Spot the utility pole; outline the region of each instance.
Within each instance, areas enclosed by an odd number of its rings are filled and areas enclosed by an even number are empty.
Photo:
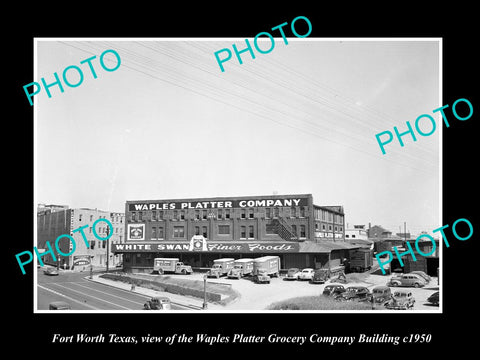
[[[106,230],[107,238],[107,245],[106,243],[107,250],[106,267],[106,271],[108,274],[109,268],[109,238],[110,228],[107,224]]]

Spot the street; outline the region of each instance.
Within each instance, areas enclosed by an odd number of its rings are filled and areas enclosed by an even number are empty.
[[[144,303],[150,298],[144,295],[117,288],[88,280],[88,272],[68,272],[60,271],[59,276],[48,276],[43,273],[44,268],[38,269],[37,286],[37,310],[48,310],[50,302],[57,301],[64,301],[70,304],[72,310],[104,311],[107,310],[142,310]],[[190,308],[177,303],[172,302],[172,310],[189,310]]]

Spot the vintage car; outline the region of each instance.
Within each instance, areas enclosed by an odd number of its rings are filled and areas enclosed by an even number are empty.
[[[387,309],[398,309],[405,310],[414,307],[415,300],[411,292],[412,291],[400,289],[394,292],[390,299],[386,302],[384,304]]]
[[[57,269],[53,267],[49,267],[45,269],[44,272],[45,275],[54,276],[60,275],[59,274],[59,273]]]
[[[413,271],[408,274],[414,274],[419,276],[423,278],[427,284],[431,281],[431,277],[424,272],[422,271]]]
[[[300,275],[300,270],[297,268],[291,268],[289,269],[288,269],[287,273],[284,279],[285,280],[297,280],[298,278],[299,273]]]
[[[425,286],[426,284],[425,280],[420,276],[415,274],[402,274],[398,275],[394,275],[387,284],[387,286],[391,286],[416,287],[416,288]]]
[[[165,297],[152,297],[151,299],[147,301],[144,305],[144,309],[147,310],[170,310],[171,308],[171,303],[169,298]]]
[[[432,304],[438,306],[439,304],[439,293],[438,291],[434,293],[427,298],[427,301]]]
[[[391,298],[391,289],[387,286],[377,286],[372,289],[372,294],[374,301],[374,303],[379,304],[383,304]]]
[[[325,286],[322,294],[325,296],[331,296],[335,298],[336,297],[340,295],[344,292],[345,292],[345,288],[343,285],[339,284],[330,284]]]
[[[51,302],[49,305],[49,310],[70,310],[71,308],[70,304],[67,303],[63,301],[54,301],[56,302]]]
[[[344,292],[339,296],[335,298],[335,300],[342,301],[370,301],[372,296],[370,292],[366,287],[362,286],[350,286],[345,289],[346,291]]]
[[[314,269],[310,268],[304,268],[298,275],[298,280],[312,280],[314,273]]]
[[[264,271],[258,271],[253,277],[253,281],[256,283],[270,283],[270,276]]]
[[[330,273],[328,269],[317,269],[316,271],[315,269],[311,282],[315,284],[322,284],[326,282],[329,278]]]

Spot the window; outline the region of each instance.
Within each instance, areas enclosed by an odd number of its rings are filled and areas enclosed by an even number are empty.
[[[157,229],[156,227],[152,227],[151,232],[151,238],[153,239],[157,238]]]
[[[330,224],[329,226],[329,231],[331,231],[332,230],[332,226]]]
[[[160,211],[159,214],[159,220],[163,220],[164,218],[164,211]]]
[[[222,211],[223,210],[219,209],[217,211],[217,217],[218,219],[222,219]]]
[[[241,218],[244,219],[246,218],[246,209],[242,209],[241,212]]]
[[[138,215],[139,222],[140,221],[144,220],[143,219],[143,213],[141,210]]]
[[[322,224],[322,230],[323,230],[327,229],[325,228],[325,224]]]
[[[184,238],[184,226],[174,226],[173,229],[173,237],[176,238]]]
[[[246,237],[246,226],[241,226],[240,229],[240,237],[241,239],[245,239]]]
[[[200,212],[199,210],[195,210],[195,217],[194,215],[195,220],[199,220],[200,218]]]
[[[300,210],[300,217],[305,217],[305,207],[301,207]]]
[[[90,215],[90,222],[94,221],[93,220],[93,215]]]
[[[91,240],[93,241],[90,241],[90,247],[93,251],[95,248],[95,240]]]
[[[304,225],[300,225],[300,236],[301,238],[305,238],[306,236],[306,226]]]
[[[249,209],[249,218],[252,219],[254,218],[254,209]]]
[[[273,224],[266,224],[266,234],[273,235],[271,234],[276,234],[275,229],[275,225]]]
[[[267,219],[271,218],[272,214],[271,216],[271,208],[266,208],[266,217]]]
[[[185,218],[185,212],[186,211],[182,210],[180,212],[180,220],[184,220]]]
[[[352,236],[352,238],[355,238],[356,237],[353,233]],[[347,235],[347,237],[348,237],[348,236]]]
[[[207,219],[207,210],[202,210],[202,219],[205,219],[203,220]]]
[[[158,239],[163,239],[164,237],[164,228],[162,227],[158,227]],[[121,235],[120,237],[120,242],[121,240]]]
[[[228,225],[218,225],[218,234],[221,235],[229,235],[230,233],[230,226]]]
[[[157,220],[157,213],[158,212],[154,211],[152,213],[152,220]]]
[[[274,216],[273,214],[274,218],[280,217],[279,216],[279,208],[277,207],[275,208],[274,209]]]
[[[195,226],[195,235],[200,235],[200,227],[199,226]]]
[[[106,247],[106,241],[102,241],[102,248],[105,249]]]
[[[82,214],[79,214],[79,221],[82,221]]]
[[[225,209],[225,219],[230,219],[230,209]]]
[[[207,226],[202,226],[202,235],[206,238],[208,238],[208,233]]]
[[[178,211],[176,210],[174,210],[173,214],[173,218],[174,220],[178,220]]]
[[[296,217],[296,209],[297,208],[293,207],[291,209],[291,216],[292,218]]]
[[[319,224],[317,223],[315,223],[315,230],[318,230],[319,226]]]
[[[92,231],[92,227],[89,227],[89,232],[91,235]]]
[[[349,238],[349,235],[347,234],[344,236],[347,238]],[[354,235],[351,236],[354,237]]]
[[[249,227],[249,238],[254,238],[254,227],[255,226],[251,225]]]
[[[335,231],[338,231],[338,227],[336,225],[335,227]]]

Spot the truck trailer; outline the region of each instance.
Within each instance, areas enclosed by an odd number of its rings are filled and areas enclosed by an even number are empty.
[[[229,271],[227,275],[228,278],[236,278],[240,279],[240,278],[248,275],[252,275],[253,269],[254,260],[249,258],[241,258],[243,259],[239,259],[235,260],[233,266]]]
[[[153,272],[161,274],[165,273],[186,274],[192,274],[192,269],[190,265],[186,265],[182,262],[180,262],[178,258],[154,258],[154,265]]]
[[[254,259],[253,275],[257,275],[258,273],[262,273],[266,274],[270,276],[277,277],[279,276],[280,268],[280,256],[265,256]]]
[[[207,276],[210,277],[215,277],[219,278],[221,276],[228,274],[228,273],[232,267],[233,268],[234,263],[235,259],[231,258],[223,258],[219,259],[215,259],[212,268],[207,272]]]

